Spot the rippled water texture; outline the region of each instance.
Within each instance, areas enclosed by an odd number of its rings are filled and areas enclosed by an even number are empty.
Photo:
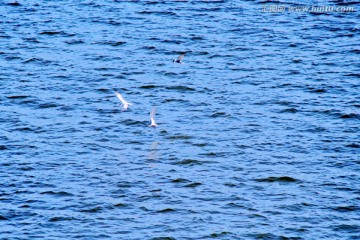
[[[349,4],[358,11],[317,13],[303,12],[261,12],[263,4],[279,4],[268,1],[91,1],[3,1],[0,6],[0,132],[0,239],[280,239],[360,239],[360,233],[360,139],[359,64],[360,17],[358,4]],[[112,89],[117,89],[131,105],[128,111],[123,110]],[[156,106],[158,128],[148,128],[151,106]],[[183,64],[172,63],[173,59],[187,51]],[[327,1],[321,4],[347,6],[344,1]],[[318,1],[302,1],[306,5],[318,4]],[[286,5],[297,6],[288,1]]]

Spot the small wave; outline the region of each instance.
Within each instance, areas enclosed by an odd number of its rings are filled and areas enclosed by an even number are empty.
[[[52,61],[43,59],[42,58],[38,58],[34,57],[35,58],[26,59],[28,60],[23,61],[23,63],[31,63],[44,64],[48,64],[52,63]]]
[[[118,183],[115,185],[119,188],[131,188],[133,186],[132,182],[124,181],[122,181]]]
[[[100,67],[98,68],[94,68],[95,71],[103,72],[104,71],[111,71],[116,69],[105,67]],[[102,76],[106,76],[108,75],[113,76],[113,75],[108,73],[104,73],[103,75],[102,73]],[[98,79],[98,81],[102,80],[104,79]]]
[[[198,41],[205,40],[205,38],[203,37],[197,36],[191,37],[191,40],[196,41],[200,40]]]
[[[345,119],[360,119],[360,115],[359,114],[351,113],[349,114],[344,114],[340,116],[340,118]]]
[[[207,143],[192,143],[193,146],[202,147],[204,147],[208,145]]]
[[[35,130],[29,127],[22,127],[20,128],[16,128],[13,130],[17,131],[21,131],[30,132],[35,131]]]
[[[30,171],[35,170],[35,168],[27,166],[25,166],[17,168],[18,170],[23,171]]]
[[[255,181],[260,182],[290,182],[288,183],[292,182],[296,182],[300,181],[296,179],[291,177],[285,176],[281,176],[283,177],[269,177],[265,178],[255,179]]]
[[[224,112],[217,112],[215,113],[214,113],[209,117],[213,118],[225,116],[228,114]]]
[[[260,239],[273,240],[277,239],[288,240],[303,240],[303,238],[297,237],[291,237],[281,236],[280,234],[280,236],[270,233],[260,233],[258,234],[251,234],[250,236],[255,238],[256,239]]]
[[[221,239],[221,238],[231,234],[230,232],[224,232],[226,231],[218,233],[213,233],[208,236],[204,237],[206,238],[210,238],[208,237],[212,238],[216,238]]]
[[[172,44],[177,44],[178,45],[184,43],[184,41],[176,40],[163,40],[160,42]]]
[[[334,2],[335,5],[345,6],[352,5],[356,5],[360,4],[360,1],[331,1]]]
[[[64,32],[60,31],[44,31],[39,33],[42,35],[56,35],[61,34]]]
[[[346,145],[346,147],[353,148],[360,148],[360,145],[358,144],[353,143],[351,144]]]
[[[146,123],[142,121],[138,121],[134,120],[126,119],[127,120],[123,120],[122,123],[126,125],[136,125],[141,126],[146,125]]]
[[[99,88],[95,90],[102,93],[107,93],[112,92],[110,89],[106,88]]]
[[[95,213],[100,212],[104,209],[103,208],[99,206],[97,207],[87,209],[83,209],[79,211],[81,212],[90,213]]]
[[[102,42],[96,42],[95,44],[114,46],[113,47],[121,46],[127,43],[124,41],[100,41]]]
[[[176,238],[170,237],[155,237],[150,240],[176,240]]]
[[[136,13],[140,14],[152,15],[151,14],[162,16],[160,15],[171,16],[177,16],[177,14],[173,12],[168,12],[152,11],[143,11],[139,12]]]
[[[246,206],[235,203],[231,202],[231,203],[226,204],[225,208],[246,208],[244,207]]]
[[[145,85],[138,87],[141,89],[149,89],[160,88],[163,86],[151,85]]]
[[[325,132],[327,131],[327,129],[323,127],[313,127],[309,128],[304,130],[304,131],[312,133]]]
[[[154,46],[145,46],[143,47],[142,48],[142,49],[149,50],[154,50],[157,48]]]
[[[280,113],[296,113],[299,111],[295,108],[286,108],[288,109],[284,109],[280,111],[278,112]]]
[[[333,208],[333,210],[341,212],[347,212],[358,211],[359,209],[359,207],[355,206],[341,206]]]
[[[81,44],[85,43],[83,40],[79,39],[75,39],[73,40],[65,41],[66,44],[72,45]]]
[[[113,109],[97,109],[97,112],[106,114],[110,114],[121,113],[122,111],[121,112],[121,107]],[[127,110],[130,111],[130,110],[131,109]]]
[[[198,182],[194,182],[189,184],[188,184],[183,187],[191,188],[194,188],[199,186],[203,184]]]
[[[345,232],[351,233],[360,232],[360,226],[358,225],[340,224],[342,225],[337,225],[332,228],[336,231]]]
[[[360,54],[360,49],[354,49],[352,50],[348,51],[351,53]]]
[[[127,144],[134,145],[142,145],[145,143],[138,141],[128,141]]]
[[[162,101],[166,103],[167,102],[183,102],[181,103],[189,102],[189,101],[181,99],[165,99]]]
[[[347,76],[360,78],[360,73],[348,73],[350,74],[346,74],[343,76]]]
[[[190,139],[193,137],[186,135],[175,135],[167,137],[167,139],[173,140],[182,139]]]
[[[209,152],[201,154],[198,155],[205,156],[211,158],[220,157],[224,157],[228,156],[229,153],[227,152]]]
[[[180,75],[178,73],[170,72],[165,72],[164,75],[166,76],[170,76],[174,77]]]
[[[175,212],[175,210],[171,208],[167,208],[157,211],[158,213],[162,213]]]
[[[176,183],[183,183],[190,182],[190,180],[185,179],[181,178],[177,178],[172,180],[171,181],[171,182]]]
[[[42,192],[39,194],[46,195],[52,195],[60,197],[74,196],[73,194],[63,191],[58,192],[50,191],[44,191],[46,192]]]
[[[178,85],[180,86],[172,86],[166,87],[166,89],[171,90],[187,91],[196,91],[195,89],[190,87],[184,86]]]
[[[324,93],[328,91],[325,89],[317,89],[311,88],[310,87],[309,92],[316,93]]]
[[[209,55],[210,53],[206,51],[202,51],[197,53],[191,53],[194,55],[201,55],[199,56],[204,55]]]
[[[76,219],[72,217],[53,217],[49,219],[50,222],[54,222],[65,221],[71,221]]]
[[[205,162],[201,161],[192,159],[185,159],[176,163],[178,165],[191,165],[189,166],[197,165],[201,165]]]
[[[0,33],[1,34],[0,37],[1,38],[9,39],[12,38],[11,36],[3,34],[4,33]],[[3,54],[3,53],[2,52],[2,54]]]
[[[276,104],[284,106],[290,106],[294,103],[287,101],[274,101],[274,104]]]
[[[117,203],[112,206],[119,208],[120,207],[124,207],[128,206],[128,204],[122,203]]]
[[[146,1],[145,0],[144,5],[154,5],[159,4],[166,3],[166,1]]]
[[[14,95],[12,96],[7,96],[7,98],[12,99],[24,99],[30,97],[26,95]]]
[[[16,2],[11,2],[6,4],[9,6],[16,6],[14,7],[18,6],[21,6],[21,4],[15,1]]]
[[[40,43],[40,41],[33,37],[29,37],[31,38],[23,38],[24,41],[29,42],[36,43]]]
[[[55,103],[46,103],[38,105],[38,108],[41,109],[52,108],[60,106],[59,105]]]

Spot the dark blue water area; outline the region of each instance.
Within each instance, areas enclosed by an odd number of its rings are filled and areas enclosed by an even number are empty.
[[[67,0],[59,1],[5,1],[0,4],[0,239],[271,239],[360,239],[360,11],[359,3],[352,1],[242,1],[174,1]],[[263,5],[280,5],[288,6],[311,5],[354,7],[354,12],[262,12]],[[148,128],[151,106],[156,106],[157,128]],[[126,112],[112,90],[116,88],[131,105]],[[177,56],[185,52],[184,64],[172,63]]]

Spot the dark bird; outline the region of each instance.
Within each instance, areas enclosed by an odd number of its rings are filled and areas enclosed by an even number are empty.
[[[183,64],[182,60],[184,57],[186,53],[182,54],[181,54],[178,58],[173,60],[174,63],[178,63]]]

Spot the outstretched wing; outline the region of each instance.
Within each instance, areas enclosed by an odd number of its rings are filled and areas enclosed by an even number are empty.
[[[150,119],[151,119],[155,120],[156,108],[154,105],[150,113]]]
[[[185,56],[185,54],[180,55],[177,59],[177,61],[181,61]]]
[[[118,91],[115,91],[115,93],[119,100],[123,103],[125,102],[125,101],[122,96]]]

